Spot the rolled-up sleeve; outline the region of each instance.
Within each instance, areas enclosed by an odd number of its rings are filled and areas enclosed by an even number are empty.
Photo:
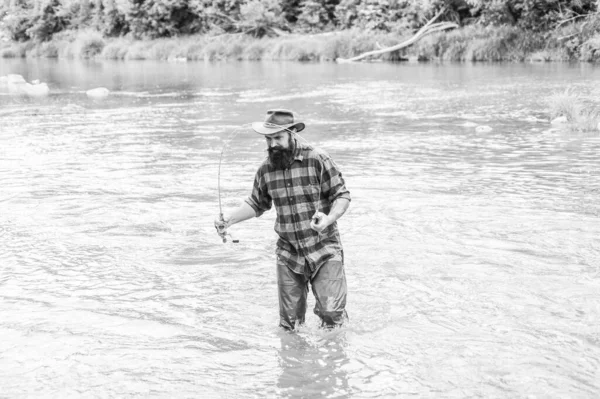
[[[257,218],[265,212],[271,209],[272,205],[272,199],[268,193],[268,191],[264,177],[264,173],[261,173],[262,168],[257,171],[254,181],[252,192],[250,196],[246,198],[245,202],[251,206],[254,210]]]
[[[341,172],[331,157],[327,156],[321,157],[322,172],[321,188],[323,192],[327,197],[329,202],[332,203],[338,199],[342,198],[351,201],[350,193],[346,186]]]

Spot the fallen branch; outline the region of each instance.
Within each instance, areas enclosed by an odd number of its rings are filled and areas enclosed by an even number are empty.
[[[433,23],[446,9],[442,9],[429,21],[411,38],[399,44],[393,46],[367,52],[361,54],[357,56],[347,59],[339,58],[335,60],[338,62],[351,62],[360,60],[372,56],[392,52],[409,46],[416,42],[416,41],[429,34],[435,32],[449,29],[458,28],[458,24],[447,22]]]
[[[566,23],[568,23],[577,19],[582,18],[590,18],[591,16],[598,15],[600,14],[600,12],[594,12],[596,13],[584,14],[579,14],[575,16],[558,22],[559,23],[555,26],[554,30],[558,29],[561,26]]]
[[[579,32],[577,32],[572,34],[559,37],[556,39],[559,41],[565,40],[578,35],[581,33]]]
[[[270,30],[276,34],[278,36],[289,36],[289,33],[281,29],[274,27],[270,27]]]

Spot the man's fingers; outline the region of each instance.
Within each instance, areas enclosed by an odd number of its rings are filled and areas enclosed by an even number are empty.
[[[312,220],[315,224],[319,224],[322,219],[324,215],[320,213],[315,213],[312,218]]]
[[[223,219],[221,216],[219,219],[215,220],[214,224],[218,235],[223,239],[223,242],[226,242],[226,237],[227,233],[226,228],[227,230],[227,224]]]
[[[222,215],[220,218],[215,220],[214,223],[215,226],[217,230],[224,230],[228,227],[227,222],[223,219]]]
[[[311,224],[310,227],[314,230],[320,233],[323,230],[319,224],[319,223],[316,218],[313,218],[312,222],[311,220]]]

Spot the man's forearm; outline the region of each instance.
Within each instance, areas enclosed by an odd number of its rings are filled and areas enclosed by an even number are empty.
[[[331,224],[332,223],[338,220],[347,210],[349,206],[350,202],[348,199],[342,198],[337,198],[339,199],[335,200],[330,211],[328,216],[331,220]]]
[[[252,218],[256,216],[255,210],[247,203],[243,202],[241,205],[225,217],[225,220],[229,226]]]

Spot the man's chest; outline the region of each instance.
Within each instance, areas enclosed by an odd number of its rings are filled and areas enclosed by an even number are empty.
[[[267,177],[267,186],[270,196],[277,207],[290,206],[299,206],[318,202],[320,191],[320,186],[318,177],[313,168],[306,166],[296,166],[288,169],[271,172]]]

